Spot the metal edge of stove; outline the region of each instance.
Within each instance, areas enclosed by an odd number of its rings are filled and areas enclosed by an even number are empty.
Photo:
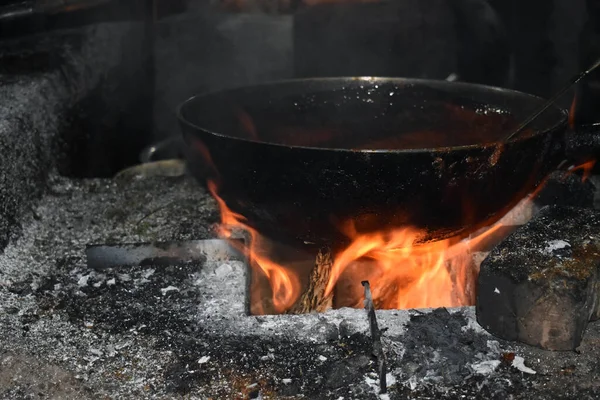
[[[110,245],[106,244],[94,245],[88,245],[85,251],[88,267],[98,269],[117,267],[127,265],[142,265],[150,263],[171,265],[176,262],[197,261],[203,261],[207,258],[216,261],[222,261],[233,260],[247,262],[246,258],[241,251],[224,239],[208,239],[206,240],[193,240],[177,242],[131,243]]]

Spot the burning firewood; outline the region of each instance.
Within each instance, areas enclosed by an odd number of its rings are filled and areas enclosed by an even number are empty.
[[[323,312],[332,307],[333,299],[333,293],[325,296],[325,290],[330,277],[330,273],[333,265],[333,259],[329,248],[321,248],[317,254],[315,264],[310,274],[308,286],[299,299],[287,313],[290,314],[300,314],[314,312]]]

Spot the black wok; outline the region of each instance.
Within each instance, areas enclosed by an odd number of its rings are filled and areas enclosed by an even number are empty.
[[[321,244],[345,240],[349,235],[349,220],[361,232],[411,225],[429,232],[422,240],[463,235],[499,218],[535,187],[568,156],[591,156],[590,147],[598,137],[592,132],[574,134],[567,132],[567,112],[552,106],[517,139],[499,147],[496,143],[543,102],[541,98],[509,90],[471,84],[396,78],[324,78],[286,81],[230,90],[193,97],[180,107],[179,114],[190,170],[201,180],[208,178],[217,183],[218,193],[231,210],[246,217],[248,225],[269,237],[285,241],[301,241]]]

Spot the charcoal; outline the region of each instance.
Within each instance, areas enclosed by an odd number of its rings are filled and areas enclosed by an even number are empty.
[[[556,171],[549,176],[544,186],[534,198],[534,202],[539,208],[550,205],[557,205],[588,208],[594,208],[594,202],[596,187],[592,180],[588,179],[584,180],[579,174],[570,174],[564,171]]]
[[[589,209],[560,206],[549,206],[543,208],[536,217],[513,233],[494,249],[482,263],[478,281],[478,289],[476,309],[477,320],[484,329],[500,338],[524,343],[549,350],[574,350],[579,346],[589,321],[598,318],[599,271],[600,265],[600,211]]]

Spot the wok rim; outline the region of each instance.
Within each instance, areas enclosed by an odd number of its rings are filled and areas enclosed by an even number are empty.
[[[552,134],[562,129],[566,128],[568,120],[568,111],[558,106],[554,103],[547,109],[562,116],[557,123],[526,137],[518,137],[505,143],[495,142],[472,144],[468,145],[410,149],[355,149],[289,145],[284,144],[236,137],[202,127],[193,123],[184,117],[183,109],[193,103],[195,100],[242,89],[254,89],[291,84],[344,81],[392,82],[422,84],[433,83],[444,86],[451,86],[484,90],[522,96],[538,101],[542,104],[547,100],[542,97],[516,90],[494,86],[465,82],[454,82],[438,79],[430,79],[399,77],[365,76],[298,78],[274,80],[248,85],[242,85],[209,91],[191,96],[177,107],[176,116],[179,121],[194,130],[204,132],[225,139],[259,145],[290,149],[299,149],[315,151],[330,151],[350,153],[375,154],[410,154],[426,152],[433,153],[446,153],[450,151],[484,149],[506,144],[515,144],[531,140],[540,136]]]

